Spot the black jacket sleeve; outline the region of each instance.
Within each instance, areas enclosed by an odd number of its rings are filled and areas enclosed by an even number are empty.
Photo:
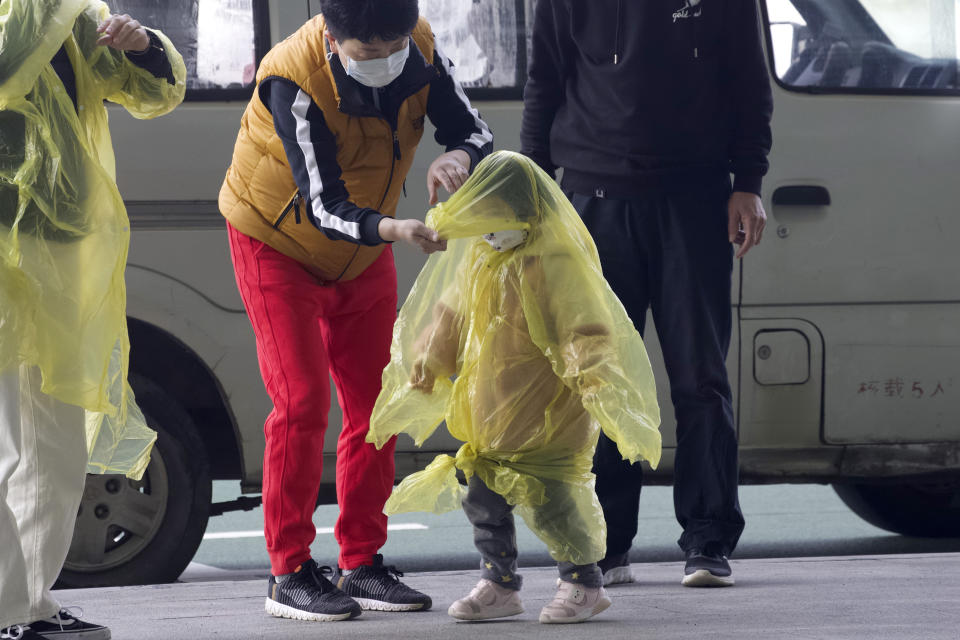
[[[521,152],[532,159],[551,176],[555,176],[557,166],[551,161],[550,134],[555,116],[564,99],[568,65],[564,53],[575,50],[573,43],[569,42],[569,30],[565,16],[569,15],[561,4],[552,0],[538,0],[535,11],[532,40],[532,48],[528,76],[523,96],[524,104],[521,128]]]
[[[298,188],[306,203],[306,210],[309,221],[330,239],[371,246],[383,243],[378,231],[379,222],[384,216],[373,209],[361,207],[353,203],[341,177],[342,173],[336,157],[336,140],[326,123],[322,112],[309,95],[292,82],[279,78],[269,78],[260,84],[259,97],[272,113],[275,129],[282,142]]]
[[[172,85],[176,83],[170,61],[164,50],[163,43],[157,35],[148,29],[145,29],[150,40],[150,44],[146,51],[140,53],[127,51],[125,55],[132,63],[152,74],[155,78],[162,78]]]
[[[427,106],[427,115],[436,128],[435,140],[449,151],[460,149],[466,152],[471,158],[471,171],[478,162],[491,153],[493,146],[493,136],[489,127],[481,118],[477,110],[472,106],[463,89],[453,75],[453,63],[436,48],[433,63],[438,72],[431,82]]]
[[[772,145],[771,120],[773,109],[773,98],[761,42],[761,34],[756,2],[752,0],[732,0],[728,5],[724,37],[724,74],[733,102],[733,128],[729,150],[730,171],[734,174],[734,190],[760,195],[763,177],[766,173],[769,165],[767,157]]]

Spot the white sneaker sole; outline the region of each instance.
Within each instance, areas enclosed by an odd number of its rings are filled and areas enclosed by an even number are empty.
[[[603,586],[607,586],[619,584],[632,583],[636,581],[631,570],[630,566],[622,566],[620,567],[615,567],[610,569],[603,574]]]
[[[733,586],[735,583],[732,576],[726,577],[716,576],[706,569],[702,569],[688,575],[685,575],[681,582],[682,585],[688,587],[724,587]]]
[[[424,603],[402,604],[355,597],[354,599],[360,606],[364,610],[395,612],[416,611],[423,609]]]
[[[526,611],[521,605],[519,608],[474,612],[465,612],[457,611],[451,606],[448,610],[448,615],[454,619],[468,621],[476,621],[496,619],[510,617],[522,614]]]
[[[612,602],[609,598],[603,598],[598,601],[592,610],[584,610],[574,617],[566,618],[552,618],[542,612],[538,621],[543,624],[566,624],[583,622],[590,618],[599,614],[611,606]]]
[[[351,613],[337,614],[322,614],[305,611],[286,605],[277,602],[267,597],[265,604],[265,611],[269,614],[275,617],[307,621],[322,622],[329,622],[342,621],[350,618]]]

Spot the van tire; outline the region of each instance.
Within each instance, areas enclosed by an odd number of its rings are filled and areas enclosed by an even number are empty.
[[[856,514],[869,523],[886,530],[903,535],[922,537],[960,537],[960,479],[952,479],[942,482],[914,482],[897,484],[881,483],[850,483],[834,484],[833,488],[844,503]]]
[[[119,475],[88,475],[71,548],[57,584],[60,588],[74,588],[166,583],[177,579],[192,559],[203,538],[209,516],[212,486],[207,455],[190,415],[158,385],[148,378],[131,373],[130,382],[148,425],[159,434],[151,461],[141,481],[135,482]],[[122,526],[127,522],[136,523],[135,534]],[[98,549],[101,540],[105,546]]]

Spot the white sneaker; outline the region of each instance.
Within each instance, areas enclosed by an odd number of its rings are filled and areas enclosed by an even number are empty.
[[[481,579],[469,595],[454,602],[448,609],[448,613],[451,617],[462,620],[483,620],[507,617],[521,614],[525,611],[517,590],[505,588],[487,579]]]
[[[539,620],[542,623],[572,623],[581,622],[605,610],[612,604],[603,587],[589,588],[582,585],[559,580],[558,589],[553,600],[542,609]]]
[[[628,565],[613,567],[603,573],[603,585],[606,586],[636,582],[629,563]]]

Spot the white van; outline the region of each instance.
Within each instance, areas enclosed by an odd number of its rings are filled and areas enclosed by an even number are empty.
[[[743,483],[830,482],[851,508],[872,523],[896,532],[927,536],[960,535],[960,200],[960,0],[760,0],[775,96],[774,147],[763,200],[770,217],[766,240],[736,267],[732,312],[737,322],[728,364],[737,410]],[[110,0],[111,6],[167,31],[188,59],[191,79],[187,102],[168,118],[136,123],[120,109],[111,110],[121,192],[127,201],[133,233],[127,274],[132,383],[142,407],[159,436],[156,452],[142,483],[111,476],[90,476],[61,584],[75,586],[161,582],[176,579],[199,546],[209,516],[259,504],[264,420],[271,408],[259,374],[254,337],[235,286],[224,226],[216,202],[259,56],[316,12],[316,2],[282,0]],[[420,4],[479,109],[495,133],[497,148],[517,149],[532,0],[420,0]],[[426,209],[425,172],[439,150],[426,135],[399,209],[403,217],[422,216]],[[657,371],[664,417],[665,461],[652,480],[669,483],[674,439],[667,381],[653,333],[647,342]],[[419,451],[405,438],[397,448],[397,477],[405,476],[458,443],[440,434]],[[339,416],[335,407],[323,456],[326,482],[318,499],[333,502],[333,462]],[[402,300],[423,263],[423,257],[401,246],[397,252]],[[211,505],[211,479],[238,480],[238,500]]]

